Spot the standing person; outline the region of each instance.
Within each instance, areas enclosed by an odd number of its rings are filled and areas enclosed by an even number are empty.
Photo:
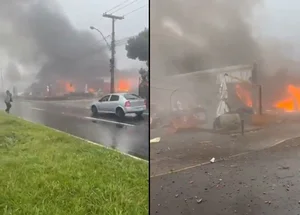
[[[11,105],[12,99],[12,95],[7,89],[6,94],[5,100],[6,108],[5,110],[8,114],[10,110],[10,108],[13,106]]]

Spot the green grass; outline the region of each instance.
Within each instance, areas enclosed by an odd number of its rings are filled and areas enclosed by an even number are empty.
[[[148,214],[148,166],[146,162],[136,160],[111,150],[96,146],[77,139],[63,133],[57,132],[43,126],[34,124],[0,112],[0,215],[92,215],[96,214],[103,215],[141,215]]]

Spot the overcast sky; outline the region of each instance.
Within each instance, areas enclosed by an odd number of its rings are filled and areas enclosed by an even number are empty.
[[[300,9],[300,1],[294,0],[289,0],[287,4],[285,1],[279,0],[265,0],[263,8],[258,10],[257,18],[262,21],[261,25],[262,29],[261,29],[265,34],[270,36],[288,40],[297,38],[298,41],[300,34],[300,27],[299,29],[300,19],[299,13]]]
[[[100,30],[106,36],[110,35],[112,28],[111,19],[103,18],[101,14],[125,1],[123,0],[113,0],[109,1],[105,0],[60,0],[59,3],[62,6],[65,13],[69,18],[75,27],[79,29],[89,29],[90,26],[94,26]],[[116,22],[116,40],[119,40],[128,37],[136,35],[143,30],[148,27],[148,0],[128,0],[124,5],[128,4],[130,2],[135,2],[130,5],[114,13],[114,15],[122,16],[128,13],[133,12],[124,18],[126,19]],[[117,47],[116,53],[117,63],[117,68],[122,69],[139,68],[144,64],[136,60],[131,60],[127,58],[126,54],[125,45]],[[98,32],[94,31],[95,34],[101,41],[102,39],[101,35]],[[140,9],[134,12],[131,11],[138,9]],[[111,38],[108,38],[109,43]]]

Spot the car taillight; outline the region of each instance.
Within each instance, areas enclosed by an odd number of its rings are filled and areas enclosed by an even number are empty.
[[[130,101],[126,101],[125,103],[125,107],[130,107],[131,105]]]
[[[144,105],[147,106],[147,102],[148,101],[144,100]]]

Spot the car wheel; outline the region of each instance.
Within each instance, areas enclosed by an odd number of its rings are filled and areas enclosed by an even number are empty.
[[[124,118],[125,114],[123,110],[121,108],[117,108],[116,113],[116,115],[120,118]]]
[[[141,111],[142,112],[138,112],[135,114],[139,117],[142,116],[143,112]]]
[[[98,115],[98,111],[96,107],[97,106],[92,106],[91,109],[93,116],[94,116]]]

